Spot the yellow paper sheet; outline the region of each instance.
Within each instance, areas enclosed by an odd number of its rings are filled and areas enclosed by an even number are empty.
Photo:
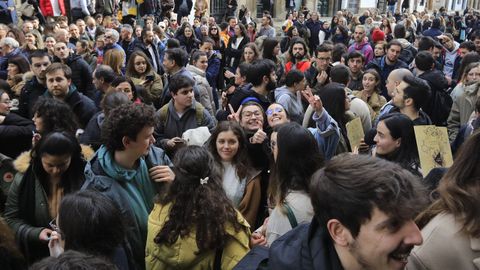
[[[364,133],[363,128],[361,121],[359,117],[357,117],[346,124],[347,134],[352,150],[353,150],[359,146],[361,141],[364,137]]]
[[[434,168],[441,167],[450,167],[453,163],[453,159],[446,127],[438,127],[431,125],[427,126],[414,126],[415,134],[422,172],[424,177]]]

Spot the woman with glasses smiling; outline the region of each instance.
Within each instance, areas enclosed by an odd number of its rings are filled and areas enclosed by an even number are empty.
[[[81,148],[75,137],[67,132],[52,132],[41,139],[35,146],[31,153],[31,160],[26,171],[16,175],[10,188],[5,208],[5,219],[9,225],[15,232],[17,242],[21,244],[21,248],[27,260],[31,263],[49,254],[47,244],[51,236],[52,232],[48,225],[51,220],[57,216],[61,200],[65,195],[79,190],[84,181],[84,169],[86,162],[81,152]]]
[[[252,227],[256,224],[257,214],[260,204],[261,198],[260,171],[253,168],[248,155],[247,140],[244,131],[236,122],[230,121],[224,121],[219,123],[213,132],[209,140],[208,148],[215,162],[221,170],[223,187],[228,198],[245,218]]]

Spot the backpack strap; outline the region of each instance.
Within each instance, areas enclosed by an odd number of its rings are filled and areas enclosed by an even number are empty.
[[[216,249],[216,251],[214,261],[213,270],[221,270],[221,262],[223,254],[223,247]]]
[[[203,106],[200,102],[195,102],[195,109],[196,117],[197,127],[200,127],[202,125],[204,118],[204,112],[205,108]]]
[[[200,102],[195,102],[195,110],[197,126],[199,127],[202,125],[204,118],[204,112],[205,108],[201,104]],[[168,103],[162,107],[159,111],[159,118],[161,124],[162,122],[165,126],[168,118],[169,111],[168,108]]]
[[[163,123],[161,124],[166,125],[166,123],[168,116],[168,103],[165,105],[161,108],[160,107],[159,113],[159,117],[160,123]]]
[[[284,203],[283,206],[285,211],[286,211],[288,219],[289,219],[290,224],[292,228],[292,229],[298,226],[298,223],[294,214],[291,208],[288,203]]]

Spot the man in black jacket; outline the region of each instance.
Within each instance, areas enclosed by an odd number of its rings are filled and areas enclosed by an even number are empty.
[[[45,70],[48,91],[44,95],[51,98],[62,100],[70,106],[77,117],[82,128],[85,127],[94,114],[96,113],[97,109],[93,101],[89,98],[80,93],[72,83],[72,71],[69,66],[59,63],[53,63]]]
[[[422,105],[422,109],[428,114],[434,125],[446,126],[446,122],[453,102],[451,98],[447,93],[447,91],[449,84],[443,72],[434,68],[434,59],[431,53],[427,51],[423,51],[418,53],[415,59],[415,72],[418,77],[424,80],[429,84],[431,91],[431,97]]]
[[[415,245],[420,245],[423,240],[419,229],[413,220],[425,204],[425,196],[421,191],[420,184],[412,174],[398,165],[381,159],[362,155],[344,155],[330,161],[327,166],[313,175],[310,192],[315,215],[311,224],[301,225],[279,238],[270,246],[269,269],[404,269],[410,252]]]
[[[381,85],[382,95],[388,100],[390,100],[390,97],[386,88],[386,80],[391,72],[396,69],[403,68],[408,68],[408,65],[406,63],[399,59],[403,48],[401,43],[397,40],[394,39],[387,44],[387,51],[385,56],[378,58],[376,58],[372,61],[368,63],[365,69],[375,68],[381,77],[381,82],[380,87]]]
[[[154,41],[155,34],[154,34],[153,30],[143,29],[140,39],[136,39],[133,44],[133,51],[140,50],[148,56],[149,60],[152,65],[155,72],[159,73],[161,72],[161,68],[160,55],[158,51],[157,47]]]
[[[397,40],[402,44],[402,50],[400,54],[399,59],[403,61],[408,64],[410,64],[414,59],[418,51],[417,50],[406,38],[406,31],[405,26],[401,24],[397,24],[394,28],[394,35]]]
[[[94,93],[94,87],[92,81],[92,71],[89,65],[82,57],[71,52],[68,48],[66,44],[62,42],[57,42],[54,47],[54,55],[60,60],[58,61],[70,67],[72,71],[72,82],[81,93],[91,98],[93,97]]]
[[[45,79],[45,71],[47,67],[51,64],[51,61],[47,51],[41,50],[36,50],[30,54],[29,58],[31,65],[31,69],[34,75],[32,79],[26,82],[25,87],[22,89],[19,100],[19,107],[18,114],[28,119],[32,119],[34,113],[33,109],[34,105],[39,97],[44,94],[47,89]]]
[[[245,87],[238,89],[229,100],[230,104],[234,110],[238,110],[239,106],[249,101],[253,101],[259,104],[266,110],[271,103],[270,97],[270,92],[274,90],[277,86],[277,80],[275,72],[275,64],[270,60],[264,58],[253,63],[248,67],[246,77],[247,82],[252,84],[247,87]]]

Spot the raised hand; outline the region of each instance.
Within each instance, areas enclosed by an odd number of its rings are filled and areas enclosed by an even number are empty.
[[[323,85],[326,81],[328,77],[328,73],[327,75],[326,71],[323,71],[319,72],[316,78],[319,85]]]
[[[175,176],[174,172],[171,170],[169,166],[159,165],[149,169],[149,173],[151,180],[155,181],[156,182],[171,182],[174,180]]]
[[[261,120],[257,120],[257,122],[260,127],[257,131],[250,139],[250,143],[253,144],[260,144],[264,142],[267,138],[267,134],[263,131],[263,123]]]
[[[39,236],[39,240],[42,241],[46,242],[50,240],[50,237],[52,233],[52,230],[47,228],[45,228],[40,232]]]
[[[51,236],[48,245],[50,253],[50,256],[54,257],[58,257],[59,256],[64,252],[64,248],[61,246],[60,241],[61,240],[60,238],[61,236],[55,231],[54,230],[51,234]]]
[[[229,114],[227,118],[229,121],[233,121],[240,122],[240,114],[242,107],[242,105],[241,104],[236,113],[231,105],[232,104],[228,104],[228,105],[230,112],[230,116]]]
[[[224,76],[229,79],[233,78],[234,76],[235,78],[235,74],[228,70],[227,69],[224,73]]]
[[[314,96],[311,89],[308,85],[307,88],[303,91],[301,92],[303,97],[307,100],[314,110],[319,114],[323,111],[323,104],[319,96],[315,95]]]

